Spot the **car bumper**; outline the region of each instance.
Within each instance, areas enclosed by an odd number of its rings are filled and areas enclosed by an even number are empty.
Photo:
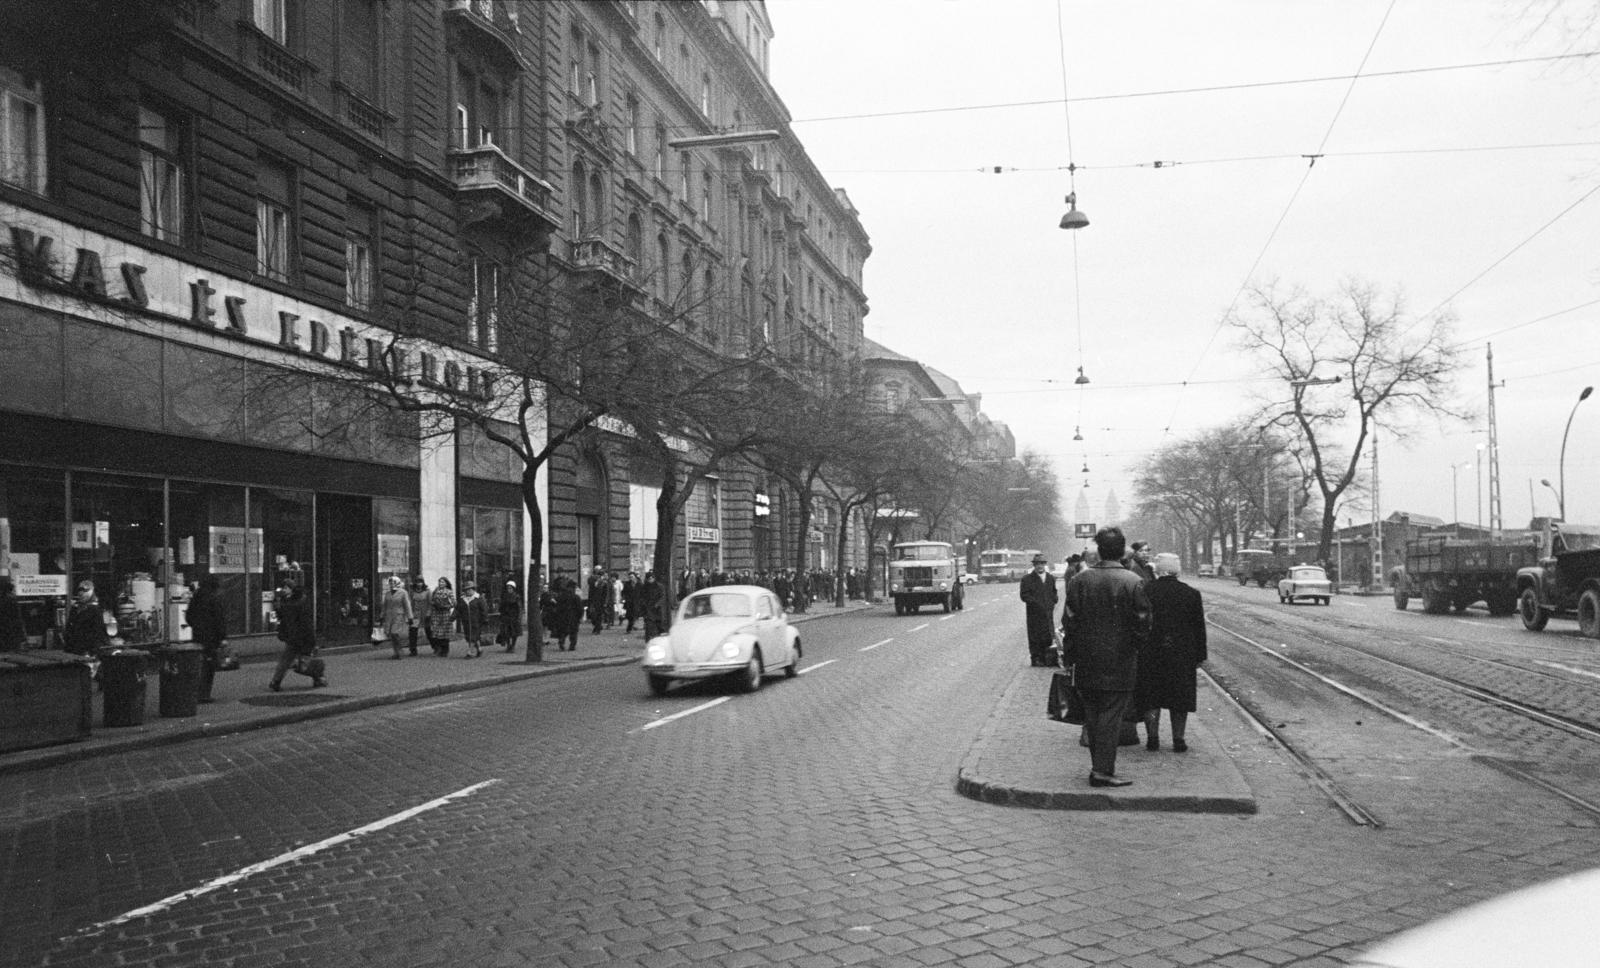
[[[735,660],[721,660],[707,663],[643,664],[642,668],[649,675],[675,679],[697,679],[712,678],[741,672],[747,668],[748,658]]]
[[[1331,588],[1323,588],[1319,589],[1309,588],[1298,588],[1287,594],[1290,599],[1311,598],[1320,598],[1332,596]]]

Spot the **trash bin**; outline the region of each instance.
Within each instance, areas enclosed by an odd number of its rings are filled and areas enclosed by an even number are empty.
[[[158,708],[161,717],[191,717],[196,716],[204,650],[201,646],[190,644],[168,646],[160,652]]]
[[[147,691],[146,674],[149,653],[135,649],[114,649],[100,653],[100,677],[102,686],[104,710],[103,723],[105,727],[137,726],[143,723]]]

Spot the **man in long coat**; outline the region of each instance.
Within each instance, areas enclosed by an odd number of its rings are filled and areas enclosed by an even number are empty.
[[[1050,666],[1054,664],[1050,651],[1053,645],[1054,608],[1059,600],[1054,578],[1047,570],[1047,559],[1041,554],[1032,558],[1033,570],[1021,579],[1020,597],[1025,605],[1028,648],[1031,666]]]
[[[1116,776],[1115,770],[1122,720],[1136,686],[1138,659],[1149,635],[1150,605],[1143,580],[1122,565],[1127,542],[1119,527],[1102,528],[1095,537],[1099,560],[1068,583],[1064,597],[1063,628],[1067,662],[1075,667],[1077,687],[1084,701],[1092,767],[1089,785],[1099,787],[1124,787],[1132,781]]]
[[[1144,586],[1151,604],[1152,627],[1148,649],[1140,660],[1135,702],[1143,712],[1148,750],[1159,750],[1159,718],[1161,709],[1168,709],[1173,752],[1186,752],[1185,730],[1188,713],[1196,711],[1196,668],[1207,659],[1207,636],[1201,593],[1179,580],[1180,566],[1178,556],[1164,553],[1156,556],[1154,563],[1155,580]]]

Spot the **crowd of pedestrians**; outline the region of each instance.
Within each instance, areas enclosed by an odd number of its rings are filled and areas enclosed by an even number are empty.
[[[1020,596],[1025,606],[1030,665],[1067,666],[1084,710],[1084,739],[1091,755],[1090,786],[1125,787],[1133,781],[1116,773],[1117,754],[1127,723],[1144,723],[1147,750],[1159,751],[1160,710],[1167,710],[1173,752],[1187,752],[1186,729],[1188,715],[1196,710],[1196,669],[1207,659],[1204,611],[1200,592],[1179,580],[1181,568],[1176,554],[1154,554],[1145,541],[1129,544],[1119,527],[1106,527],[1095,534],[1095,560],[1069,560],[1063,589],[1059,594],[1042,555],[1033,559],[1034,570],[1023,579]],[[1062,605],[1059,641],[1053,626],[1053,608],[1059,600]]]

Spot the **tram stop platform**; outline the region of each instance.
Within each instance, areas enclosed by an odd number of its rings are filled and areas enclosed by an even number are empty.
[[[1161,715],[1159,752],[1145,749],[1143,725],[1139,727],[1140,743],[1120,747],[1117,759],[1117,777],[1133,780],[1132,786],[1098,789],[1089,785],[1089,750],[1080,744],[1081,727],[1059,723],[1045,716],[1052,669],[1038,667],[1020,668],[961,764],[956,785],[960,794],[987,803],[1036,809],[1153,811],[1232,814],[1255,814],[1257,801],[1227,747],[1251,740],[1242,712],[1205,674],[1199,675],[1198,711],[1189,715],[1186,727],[1187,752],[1174,753],[1166,714]]]

